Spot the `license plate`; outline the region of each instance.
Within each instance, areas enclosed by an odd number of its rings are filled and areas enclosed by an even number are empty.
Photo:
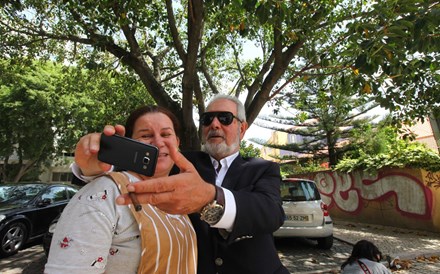
[[[309,216],[307,215],[288,215],[286,216],[287,220],[292,221],[298,221],[305,222],[309,221]]]

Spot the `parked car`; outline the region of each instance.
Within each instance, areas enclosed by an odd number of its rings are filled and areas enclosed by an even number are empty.
[[[284,224],[274,233],[274,237],[303,237],[317,240],[318,247],[324,249],[330,249],[333,244],[333,223],[328,211],[327,205],[321,200],[321,196],[314,181],[305,179],[293,178],[288,178],[283,180],[281,187],[281,195],[283,202],[283,206],[286,216]]]
[[[25,182],[27,183],[4,184],[0,185],[0,257],[6,257],[15,254],[27,243],[43,236],[46,232],[50,224],[62,211],[74,194],[78,191],[79,187],[73,185],[37,182]]]
[[[46,232],[43,237],[43,241],[42,246],[43,244],[43,249],[47,257],[49,256],[49,252],[51,243],[56,226],[61,214],[59,214],[51,223],[49,226],[48,230]]]
[[[49,226],[47,231],[46,232],[43,237],[43,243],[42,243],[44,251],[47,257],[48,257],[51,243],[53,235],[54,232],[58,221],[61,215],[61,212],[57,217],[53,219]],[[79,189],[86,184],[85,182],[73,175],[72,184],[76,185]]]

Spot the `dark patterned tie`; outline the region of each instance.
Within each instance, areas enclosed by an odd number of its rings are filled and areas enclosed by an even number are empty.
[[[219,160],[218,163],[218,167],[216,169],[217,175],[221,169],[222,166]]]

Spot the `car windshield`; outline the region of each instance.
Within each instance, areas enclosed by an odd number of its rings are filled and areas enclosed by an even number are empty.
[[[7,204],[24,204],[28,202],[34,198],[45,186],[38,184],[30,184],[28,185],[18,185],[16,186],[12,185],[4,186],[0,186],[0,203]]]
[[[288,180],[282,182],[281,187],[281,196],[283,201],[312,201],[320,199],[320,195],[318,190],[314,182],[308,181],[286,181]]]

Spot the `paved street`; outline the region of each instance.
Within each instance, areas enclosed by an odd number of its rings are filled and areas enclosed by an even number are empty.
[[[381,226],[335,221],[335,228],[334,232],[335,240],[333,248],[327,252],[316,248],[316,242],[304,239],[276,239],[276,244],[282,261],[291,272],[300,274],[323,273],[338,273],[341,264],[351,252],[352,244],[361,239],[367,239],[375,242],[385,255],[389,255],[394,259],[397,255],[402,261],[402,269],[393,273],[402,274],[415,274],[440,273],[440,263],[438,259],[440,252],[440,234],[407,230]],[[0,259],[0,274],[42,274],[46,258],[40,243],[21,251],[16,255],[9,258]]]
[[[348,255],[351,250],[351,246],[349,244],[336,240],[333,248],[329,251],[318,250],[315,246],[316,242],[300,238],[298,239],[282,239],[275,241],[279,250],[283,262],[292,273],[314,273],[318,270],[337,269],[342,262]],[[0,273],[5,274],[17,274],[21,273],[28,274],[42,274],[44,265],[46,260],[42,247],[38,244],[21,251],[20,253],[14,256],[0,260]]]
[[[374,225],[357,223],[340,221],[335,221],[334,237],[353,244],[362,239],[366,239],[372,241],[377,245],[384,255],[388,255],[392,258],[400,258],[401,261],[399,270],[394,272],[400,274],[415,274],[440,273],[440,262],[439,258],[440,252],[440,234],[422,231],[411,230],[378,225]]]
[[[39,274],[43,273],[43,269],[46,259],[40,240],[40,242],[36,242],[25,249],[20,251],[19,253],[11,257],[0,259],[0,273],[5,274]]]
[[[327,273],[332,270],[338,271],[342,263],[349,255],[352,249],[351,245],[335,239],[334,244],[331,250],[321,250],[316,247],[316,241],[313,241],[301,238],[294,238],[292,239],[277,239],[276,242],[280,257],[283,263],[291,273],[318,273],[323,271]]]

